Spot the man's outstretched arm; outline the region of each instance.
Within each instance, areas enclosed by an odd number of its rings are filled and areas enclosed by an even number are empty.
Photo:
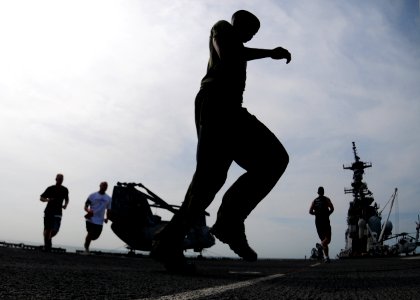
[[[280,59],[286,59],[286,64],[288,64],[291,60],[291,56],[290,52],[286,49],[279,47],[272,49],[265,49],[249,48],[245,47],[244,50],[244,57],[247,61],[264,58],[270,57],[277,60]]]

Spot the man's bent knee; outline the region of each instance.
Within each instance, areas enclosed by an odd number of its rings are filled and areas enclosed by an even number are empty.
[[[272,160],[269,164],[270,172],[276,181],[282,176],[286,169],[289,162],[289,156],[287,152],[283,148],[281,152],[274,158]]]

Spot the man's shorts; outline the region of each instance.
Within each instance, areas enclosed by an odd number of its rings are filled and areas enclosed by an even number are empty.
[[[51,230],[55,232],[58,232],[60,228],[61,224],[61,220],[62,216],[60,215],[48,214],[44,214],[44,230]]]
[[[320,218],[315,220],[316,227],[318,235],[321,241],[327,238],[330,240],[331,240],[331,231],[330,220],[327,218]]]
[[[102,231],[103,227],[103,225],[100,225],[96,224],[86,221],[86,229],[90,236],[90,237],[92,240],[96,240],[100,235]]]

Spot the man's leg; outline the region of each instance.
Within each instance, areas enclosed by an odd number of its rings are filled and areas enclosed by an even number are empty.
[[[91,222],[86,221],[85,224],[86,224],[86,228],[87,234],[85,240],[84,246],[85,250],[85,253],[89,253],[89,249],[91,241],[92,241],[91,234],[91,230],[92,230],[91,226]]]
[[[85,240],[84,246],[86,254],[87,253],[89,253],[89,249],[92,238],[91,240],[90,235],[91,234],[87,233]]]
[[[227,233],[225,239],[235,252],[247,260],[256,260],[256,255],[249,247],[246,240],[244,222],[247,217],[250,213],[265,196],[270,192],[286,169],[289,159],[287,152],[282,145],[271,131],[253,116],[249,114],[246,110],[243,110],[242,116],[233,139],[232,144],[235,148],[234,155],[234,161],[246,171],[228,190],[223,197],[222,204],[219,209],[216,223],[214,227],[221,235],[223,241],[223,233]],[[233,238],[241,238],[242,241],[232,240],[229,235]]]
[[[325,262],[330,262],[329,253],[329,244],[331,241],[331,228],[329,223],[327,227],[326,225],[325,234],[325,238],[321,241],[321,245],[322,243],[325,258]]]
[[[329,251],[328,244],[329,246],[329,241],[327,238],[325,239],[320,243],[322,244],[325,257],[328,258],[329,256]]]
[[[323,252],[323,257],[325,260],[325,262],[329,262],[329,250],[328,246],[331,240],[331,228],[329,220],[324,218],[316,218],[315,220],[316,228],[319,238],[320,239]]]
[[[86,252],[89,252],[89,248],[91,243],[91,241],[97,240],[101,234],[103,227],[103,225],[100,225],[96,224],[86,221],[87,236],[86,236],[84,245]]]
[[[54,236],[53,232],[54,224],[54,216],[53,216],[49,214],[45,214],[44,217],[44,230],[43,234],[44,240],[44,251],[49,252],[51,251],[52,247],[52,237]]]
[[[205,210],[210,204],[226,180],[228,170],[232,162],[228,154],[224,140],[226,135],[224,130],[220,127],[205,126],[200,128],[197,150],[197,165],[196,170],[181,207],[171,220],[155,238],[152,254],[155,258],[164,262],[168,269],[175,269],[184,265],[183,258],[183,242],[186,234],[189,229],[194,223],[197,217],[200,217]]]
[[[44,250],[48,252],[51,251],[52,246],[51,233],[51,229],[45,229],[44,232]]]
[[[53,224],[52,228],[50,232],[50,246],[52,249],[52,238],[56,236],[60,229],[61,225],[61,216],[59,215],[54,215],[53,218]]]

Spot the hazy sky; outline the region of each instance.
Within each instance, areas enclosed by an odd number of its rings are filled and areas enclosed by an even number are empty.
[[[44,203],[39,202],[39,196],[46,187],[55,183],[55,174],[64,173],[64,185],[70,189],[70,205],[64,212],[61,230],[52,243],[82,248],[85,232],[83,204],[88,195],[98,190],[100,181],[107,180],[110,186],[109,195],[117,181],[142,183],[169,203],[180,204],[194,171],[196,139],[192,104],[207,65],[209,29],[220,19],[228,20],[237,9],[249,9],[261,19],[261,30],[247,46],[262,48],[285,47],[293,54],[291,64],[269,59],[249,62],[244,105],[277,135],[290,155],[290,164],[277,185],[246,221],[248,240],[261,257],[284,258],[309,256],[312,248],[318,240],[313,219],[308,213],[310,203],[316,196],[317,187],[322,184],[336,208],[331,220],[333,231],[331,253],[334,257],[345,245],[346,215],[351,195],[344,195],[344,187],[350,187],[353,173],[342,167],[353,162],[352,141],[356,142],[361,159],[374,165],[366,170],[365,179],[377,202],[382,206],[390,199],[395,187],[399,189],[397,211],[391,218],[399,231],[413,232],[420,209],[420,25],[418,0],[335,1],[331,0],[215,1],[171,0],[83,1],[14,1],[0,2],[0,138],[0,183],[0,240],[42,243]],[[92,248],[124,249],[124,245],[106,224],[101,239],[92,243]],[[243,170],[233,165],[226,184],[209,208],[208,224],[213,225],[222,194]],[[233,255],[227,246],[218,242],[206,255]]]

